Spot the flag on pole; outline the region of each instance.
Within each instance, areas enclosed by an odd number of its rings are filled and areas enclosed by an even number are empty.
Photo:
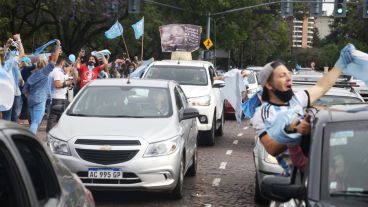
[[[117,20],[116,23],[113,25],[111,27],[108,31],[105,32],[105,37],[109,39],[113,39],[122,35],[123,33],[123,27]]]
[[[144,16],[143,18],[134,24],[132,26],[134,30],[135,34],[135,38],[138,39],[144,34]]]

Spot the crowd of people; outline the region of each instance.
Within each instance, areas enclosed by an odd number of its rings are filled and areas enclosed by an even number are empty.
[[[17,34],[7,40],[4,47],[0,47],[0,70],[10,77],[14,90],[14,98],[13,105],[8,109],[0,108],[0,119],[2,119],[22,124],[29,124],[32,132],[36,134],[39,126],[47,114],[47,126],[46,130],[49,131],[57,122],[61,115],[61,111],[67,107],[69,103],[78,92],[83,87],[92,80],[96,79],[115,78],[125,78],[143,63],[136,56],[131,60],[124,52],[120,58],[112,62],[110,60],[110,52],[107,50],[93,51],[89,54],[82,48],[76,58],[74,54],[67,56],[63,54],[60,41],[56,40],[52,45],[49,53],[43,53],[36,55],[26,55],[22,43],[20,34]]]

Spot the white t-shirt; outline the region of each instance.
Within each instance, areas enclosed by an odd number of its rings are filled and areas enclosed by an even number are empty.
[[[287,105],[281,105],[273,104],[268,102],[264,102],[262,105],[257,108],[255,113],[252,119],[251,119],[253,126],[256,130],[256,134],[260,137],[264,135],[266,133],[265,126],[265,120],[269,119],[272,123],[273,122],[278,112],[285,111],[292,109],[303,112],[305,108],[309,107],[310,100],[309,99],[309,95],[308,91],[298,91],[300,92],[296,92]]]
[[[66,99],[67,87],[61,88],[55,88],[55,81],[59,80],[63,84],[65,81],[67,77],[67,75],[65,75],[63,69],[59,67],[55,67],[51,73],[49,75],[52,79],[51,99]]]

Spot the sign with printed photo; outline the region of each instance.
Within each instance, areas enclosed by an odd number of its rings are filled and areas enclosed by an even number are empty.
[[[201,26],[186,24],[172,24],[168,25],[160,26],[159,29],[161,38],[161,42],[162,52],[172,52],[177,51],[192,52],[198,49],[199,47],[202,28]]]

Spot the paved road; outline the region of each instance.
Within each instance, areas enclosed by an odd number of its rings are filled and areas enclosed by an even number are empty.
[[[247,127],[246,121],[239,125],[233,120],[226,120],[224,137],[218,137],[215,147],[199,147],[198,154],[199,163],[198,164],[198,172],[196,177],[186,177],[184,188],[185,195],[183,199],[179,200],[173,200],[161,193],[135,192],[124,192],[110,191],[102,192],[94,191],[93,193],[97,206],[106,207],[117,206],[162,207],[184,207],[201,206],[205,207],[230,206],[258,206],[253,202],[254,188],[254,167],[252,155],[252,150],[254,142],[254,130]],[[41,137],[46,135],[40,130]]]

